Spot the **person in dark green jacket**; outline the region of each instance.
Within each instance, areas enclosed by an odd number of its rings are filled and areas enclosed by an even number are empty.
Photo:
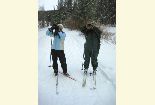
[[[86,41],[84,45],[84,71],[86,74],[89,67],[90,60],[91,58],[91,62],[93,69],[93,73],[94,71],[96,74],[96,70],[98,66],[98,63],[97,58],[99,53],[100,45],[101,32],[102,33],[97,27],[96,28],[93,24],[89,23],[81,29],[81,31],[85,36]]]

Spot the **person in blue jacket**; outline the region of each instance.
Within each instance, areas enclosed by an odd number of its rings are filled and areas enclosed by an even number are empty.
[[[54,24],[51,28],[50,27],[46,33],[48,36],[54,37],[53,44],[51,41],[51,52],[53,63],[53,67],[55,75],[56,77],[58,74],[58,65],[57,61],[59,57],[59,59],[61,64],[61,66],[63,70],[63,74],[67,76],[69,76],[69,74],[67,72],[67,66],[66,59],[64,51],[64,43],[66,35],[65,32],[62,31],[63,27],[63,25],[61,24],[57,24],[59,25]]]

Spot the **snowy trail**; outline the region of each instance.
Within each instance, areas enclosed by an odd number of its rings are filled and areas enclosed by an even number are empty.
[[[92,77],[88,76],[86,87],[82,88],[83,70],[82,72],[81,67],[83,60],[83,50],[84,52],[83,45],[85,41],[84,37],[79,36],[79,32],[75,31],[71,31],[67,29],[63,29],[65,30],[67,36],[65,40],[65,51],[67,63],[68,71],[69,74],[76,79],[78,81],[74,81],[60,74],[59,75],[59,82],[58,89],[59,93],[60,94],[56,95],[56,77],[54,76],[52,68],[47,67],[50,63],[49,57],[51,45],[50,47],[50,41],[51,39],[45,35],[47,28],[43,28],[45,29],[39,30],[38,41],[38,66],[39,70],[38,71],[38,85],[39,105],[115,105],[116,100],[115,97],[115,46],[109,44],[102,41],[99,57],[98,56],[99,61],[99,65],[96,78],[97,80],[97,89],[95,90],[90,90],[90,88],[92,84]],[[62,71],[61,67],[59,62],[59,71]],[[92,67],[90,67],[89,72],[92,71]]]

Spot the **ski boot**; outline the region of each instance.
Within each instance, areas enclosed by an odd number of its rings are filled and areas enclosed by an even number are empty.
[[[67,73],[62,73],[66,76],[71,76]]]
[[[96,71],[98,70],[94,69],[93,71],[93,75],[96,75]]]
[[[88,69],[84,69],[84,74],[87,74]]]
[[[58,70],[56,69],[54,69],[54,73],[56,77],[58,74]]]
[[[55,76],[59,75],[57,74],[59,73],[55,73]]]

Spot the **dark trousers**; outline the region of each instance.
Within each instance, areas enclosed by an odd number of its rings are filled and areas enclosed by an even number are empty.
[[[58,73],[58,64],[57,61],[59,57],[59,59],[61,64],[62,70],[63,68],[63,73],[67,73],[67,69],[66,58],[64,52],[64,50],[57,50],[51,49],[51,53],[53,62],[53,65],[54,73]]]
[[[95,69],[96,71],[97,66],[98,68],[98,63],[97,59],[98,55],[98,51],[88,50],[90,49],[85,49],[84,54],[84,68],[87,69],[89,68],[90,59],[91,59],[91,63],[94,71]]]

